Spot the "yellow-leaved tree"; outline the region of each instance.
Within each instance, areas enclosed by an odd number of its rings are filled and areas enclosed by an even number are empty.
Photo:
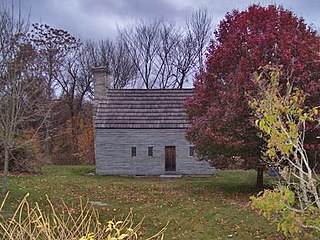
[[[276,220],[278,223],[278,228],[283,231],[286,235],[299,239],[307,239],[316,236],[320,236],[320,209],[319,186],[319,179],[316,173],[310,166],[307,153],[304,147],[304,143],[307,124],[316,122],[319,117],[317,107],[309,107],[305,104],[306,94],[301,90],[293,87],[289,77],[287,84],[283,85],[278,84],[281,74],[281,67],[268,65],[262,69],[260,74],[255,77],[256,82],[259,87],[257,97],[251,101],[251,106],[254,110],[255,124],[262,132],[261,136],[266,142],[266,148],[264,151],[264,155],[269,164],[279,169],[281,180],[274,191],[267,190],[258,198],[252,196],[253,206],[261,210],[264,215],[271,220]]]

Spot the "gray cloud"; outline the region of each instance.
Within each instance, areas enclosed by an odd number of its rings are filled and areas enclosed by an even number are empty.
[[[182,13],[169,2],[162,0],[155,1],[145,0],[120,0],[116,1],[112,0],[99,0],[95,1],[85,0],[82,6],[83,11],[88,11],[93,14],[107,14],[116,15],[122,18],[129,18],[133,19],[138,18],[148,18],[148,19],[161,16],[166,17],[176,16]]]
[[[320,1],[310,0],[298,0],[294,1],[288,0],[245,0],[243,1],[231,0],[224,1],[218,0],[124,0],[21,0],[21,9],[26,15],[31,8],[30,21],[35,22],[46,23],[53,27],[65,29],[75,36],[80,36],[85,39],[92,38],[96,39],[107,38],[115,38],[117,34],[117,26],[123,27],[139,19],[151,20],[157,18],[163,18],[181,25],[183,24],[187,16],[200,7],[207,7],[210,14],[212,15],[215,25],[219,23],[223,18],[227,11],[231,11],[235,8],[240,9],[245,9],[254,2],[266,5],[274,3],[281,4],[286,8],[294,12],[296,15],[304,17],[307,23],[314,23],[314,27],[319,29],[319,17]],[[4,5],[11,4],[12,0],[1,0]],[[19,6],[19,0],[13,0],[15,5]]]

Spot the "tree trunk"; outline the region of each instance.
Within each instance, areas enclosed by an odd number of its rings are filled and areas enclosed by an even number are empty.
[[[48,116],[46,120],[45,121],[45,151],[47,160],[51,163],[52,161],[52,141],[51,134],[52,122],[51,109],[49,109]]]
[[[72,116],[71,119],[71,123],[72,141],[72,160],[71,164],[77,164],[79,163],[78,158],[78,128],[78,122],[75,116]]]
[[[45,134],[45,147],[46,157],[51,164],[52,158],[52,141],[50,133],[50,129],[49,125],[46,125]]]
[[[5,143],[4,150],[5,157],[4,160],[4,168],[2,180],[2,193],[3,195],[7,193],[8,189],[8,181],[9,165],[9,156],[10,150],[8,145],[6,144]]]
[[[258,189],[261,190],[263,190],[263,178],[264,166],[262,164],[258,164],[257,167],[257,180],[256,184]]]

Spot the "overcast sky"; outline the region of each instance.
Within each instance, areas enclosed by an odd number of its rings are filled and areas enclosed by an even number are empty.
[[[226,13],[235,9],[244,9],[253,3],[259,3],[264,6],[272,3],[281,4],[286,8],[294,12],[297,16],[302,17],[310,24],[312,23],[316,29],[320,30],[320,0],[275,0],[271,1],[263,0],[258,1],[236,0],[21,0],[21,7],[22,11],[26,16],[30,10],[30,18],[31,22],[45,23],[53,27],[63,29],[69,31],[72,35],[80,37],[83,39],[102,39],[109,38],[113,39],[117,34],[117,26],[122,27],[139,19],[149,20],[162,17],[178,24],[183,24],[187,16],[189,16],[200,7],[206,7],[213,18],[213,23],[216,26]],[[20,0],[0,0],[5,5],[13,1],[17,7]]]

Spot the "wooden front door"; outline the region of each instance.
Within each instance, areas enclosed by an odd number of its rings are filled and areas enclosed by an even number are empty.
[[[166,146],[165,149],[165,171],[176,171],[176,150],[175,146]]]

